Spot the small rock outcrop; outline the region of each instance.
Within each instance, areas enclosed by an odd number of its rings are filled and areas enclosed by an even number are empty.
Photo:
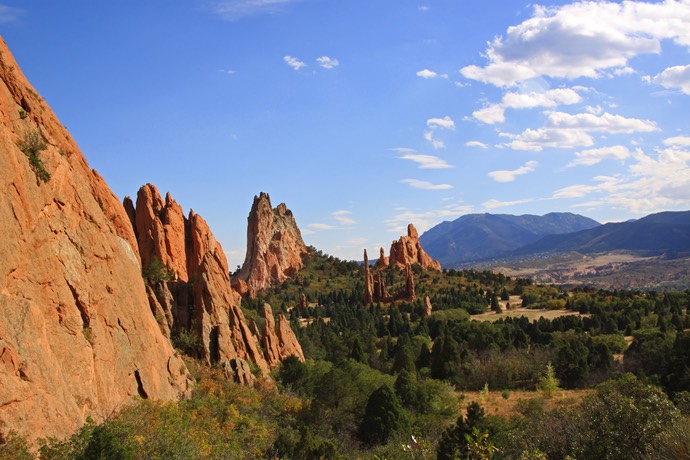
[[[305,360],[302,350],[291,327],[289,322],[283,314],[279,315],[277,327],[274,318],[270,304],[264,304],[264,313],[265,327],[262,339],[266,352],[266,356],[269,366],[274,367],[278,365],[281,361],[291,356],[295,356],[301,361]]]
[[[129,215],[101,177],[91,169],[76,144],[48,106],[27,81],[4,42],[0,39],[0,184],[3,196],[0,202],[0,319],[0,440],[12,429],[32,441],[42,437],[64,437],[70,435],[90,417],[97,421],[139,396],[163,400],[175,400],[189,392],[191,383],[186,367],[160,329],[150,309],[146,288],[142,279],[139,251]]]
[[[374,286],[373,278],[369,264],[369,261],[366,249],[364,251],[364,292],[362,301],[366,305],[374,301],[374,291],[373,284]]]
[[[439,262],[431,258],[422,247],[419,241],[419,236],[417,231],[413,224],[409,224],[407,230],[407,236],[403,236],[398,240],[392,243],[390,250],[389,264],[403,269],[408,265],[419,264],[424,270],[441,270],[441,266]]]
[[[427,295],[425,298],[424,316],[427,317],[431,316],[431,315],[433,311],[433,307],[429,296]]]
[[[388,267],[389,265],[389,258],[385,256],[385,252],[383,247],[381,247],[379,253],[379,258],[375,264],[375,268],[380,269],[384,269]]]
[[[405,269],[405,298],[413,303],[416,299],[415,286],[413,273],[411,265],[407,265]]]
[[[233,279],[233,286],[240,292],[245,291],[250,297],[254,297],[258,291],[295,275],[303,266],[303,258],[307,253],[307,249],[293,215],[283,202],[276,207],[272,209],[269,195],[262,192],[259,196],[255,196],[248,220],[246,257],[240,271]]]

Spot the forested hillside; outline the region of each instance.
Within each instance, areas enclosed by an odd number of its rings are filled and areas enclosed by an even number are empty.
[[[124,409],[99,425],[89,424],[68,442],[45,441],[40,458],[263,458],[308,459],[324,458],[449,459],[459,458],[528,459],[557,458],[600,459],[659,458],[690,441],[688,426],[690,411],[690,292],[607,291],[582,288],[567,290],[486,272],[449,270],[439,273],[413,268],[416,300],[363,304],[363,267],[357,263],[341,261],[312,249],[297,277],[243,302],[243,311],[260,325],[264,301],[289,316],[307,358],[305,363],[289,358],[273,375],[277,387],[244,388],[227,382],[217,370],[204,370],[187,358],[198,384],[191,400],[167,404],[142,401]],[[405,289],[404,271],[390,267],[384,271],[390,293]],[[27,454],[20,437],[3,446],[4,456]],[[497,399],[504,406],[498,415]]]

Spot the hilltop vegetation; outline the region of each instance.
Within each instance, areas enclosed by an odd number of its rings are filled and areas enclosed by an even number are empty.
[[[313,250],[296,278],[264,291],[255,300],[244,300],[245,314],[258,320],[264,302],[289,315],[308,361],[289,359],[272,375],[278,388],[242,388],[226,381],[218,371],[195,370],[197,385],[192,399],[175,404],[139,402],[99,424],[89,424],[67,442],[47,441],[40,458],[259,458],[307,459],[326,458],[480,458],[511,459],[540,458],[617,459],[641,457],[662,458],[661,453],[690,441],[687,425],[690,408],[690,335],[690,292],[611,291],[582,288],[566,290],[488,272],[448,270],[440,273],[413,268],[417,301],[400,300],[390,303],[363,304],[363,266],[354,262],[342,261]],[[570,315],[544,318],[509,317],[503,312],[518,306],[533,311],[568,311]],[[384,269],[391,293],[405,288],[402,270]],[[11,446],[15,458],[24,451],[20,439],[14,438],[2,448],[6,459]],[[510,418],[488,409],[498,398],[510,406]],[[473,315],[494,310],[495,321],[474,321]],[[425,297],[430,298],[434,311],[427,315]]]

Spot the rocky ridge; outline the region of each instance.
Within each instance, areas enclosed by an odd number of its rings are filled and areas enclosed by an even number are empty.
[[[259,196],[255,196],[248,220],[246,257],[240,271],[233,279],[233,287],[242,295],[246,294],[253,298],[257,292],[269,286],[279,283],[296,274],[304,265],[303,258],[308,252],[292,212],[282,202],[276,208],[272,208],[269,194],[261,192]]]
[[[79,148],[48,106],[27,81],[4,42],[0,38],[0,170],[0,189],[4,191],[0,204],[0,230],[3,236],[0,248],[0,435],[3,439],[11,429],[32,440],[48,436],[62,437],[74,431],[89,417],[99,420],[135,397],[173,400],[185,395],[191,384],[186,367],[158,326],[151,312],[141,271],[138,243],[126,211],[99,175],[89,167]]]
[[[254,324],[247,321],[240,307],[241,297],[231,286],[227,260],[224,252],[203,218],[191,210],[185,219],[181,207],[167,194],[164,201],[155,186],[148,184],[139,189],[136,208],[131,207],[131,198],[125,198],[125,208],[133,210],[134,230],[138,237],[139,247],[144,267],[161,262],[171,279],[156,279],[147,286],[151,308],[164,334],[174,341],[176,335],[193,333],[200,340],[196,354],[208,364],[220,364],[227,374],[239,382],[252,383],[251,375],[244,372],[252,361],[265,375],[282,360],[293,354],[304,361],[302,350],[289,324],[277,334],[270,306],[264,308],[266,327],[263,333]],[[279,317],[278,324],[283,324],[284,318]]]

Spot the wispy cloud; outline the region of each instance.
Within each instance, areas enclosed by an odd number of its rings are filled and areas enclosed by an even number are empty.
[[[295,3],[301,0],[212,0],[212,7],[213,11],[225,19],[233,21],[245,17],[268,13],[276,13],[282,8],[291,3]]]
[[[591,166],[599,163],[605,159],[610,159],[625,160],[631,156],[631,152],[625,146],[617,145],[613,146],[605,147],[594,149],[583,150],[575,153],[576,159],[568,165],[569,167],[578,165]]]
[[[316,59],[316,60],[320,66],[326,69],[332,69],[340,65],[338,59],[333,58],[326,56],[321,56],[317,58]]]
[[[413,188],[425,190],[446,190],[454,188],[449,184],[434,184],[429,182],[416,179],[412,179],[408,178],[400,181],[409,185]]]
[[[528,161],[525,165],[515,170],[501,170],[490,172],[489,171],[488,175],[497,182],[502,182],[502,183],[514,181],[518,175],[523,175],[528,173],[533,172],[538,164],[538,162],[534,161]]]
[[[507,207],[528,203],[535,201],[535,200],[531,198],[518,200],[508,201],[501,201],[493,199],[488,200],[482,203],[482,208],[488,211],[498,208]]]
[[[283,57],[283,59],[289,66],[295,70],[299,70],[300,69],[307,66],[307,64],[297,58],[287,55]]]
[[[678,136],[674,137],[668,138],[663,141],[664,145],[668,146],[685,147],[690,147],[690,136]]]
[[[483,149],[488,149],[488,145],[479,141],[469,141],[465,143],[465,146],[470,147],[475,147]]]
[[[16,22],[20,19],[20,17],[24,12],[24,10],[18,8],[2,5],[0,5],[0,24],[4,24]]]
[[[352,212],[348,210],[337,210],[332,213],[334,220],[339,224],[343,226],[352,226],[357,223],[351,216]]]
[[[463,202],[454,202],[446,205],[439,209],[424,210],[420,210],[401,208],[396,209],[397,214],[385,220],[384,224],[388,229],[389,232],[397,234],[405,234],[408,223],[413,223],[419,232],[422,233],[445,220],[452,220],[465,214],[473,212],[473,207]]]
[[[642,215],[664,209],[687,209],[687,205],[690,201],[690,150],[686,147],[673,146],[665,149],[660,149],[651,155],[638,150],[632,153],[633,162],[624,173],[614,176],[595,176],[590,183],[572,185],[556,190],[552,196],[556,199],[574,199],[587,198],[580,206],[607,206],[626,210],[633,214]]]
[[[582,97],[574,90],[570,88],[560,88],[541,92],[509,92],[503,95],[502,102],[495,104],[491,104],[483,108],[473,112],[473,117],[482,122],[488,124],[500,123],[505,121],[505,109],[512,109],[554,108],[560,105],[570,105],[578,103],[582,101]]]
[[[329,224],[321,223],[312,223],[307,225],[308,228],[316,230],[331,230],[337,228],[334,226]]]
[[[516,150],[540,151],[545,147],[565,148],[590,147],[594,142],[590,132],[620,133],[651,132],[660,130],[653,121],[633,118],[628,118],[606,112],[600,115],[589,113],[571,114],[555,111],[549,113],[545,128],[533,129],[528,129],[517,135],[506,133],[499,134],[512,140],[507,146]]]
[[[442,169],[453,168],[453,165],[449,164],[444,160],[436,156],[431,155],[419,154],[407,153],[397,158],[405,160],[413,161],[419,165],[419,169]]]
[[[450,116],[446,116],[442,118],[432,118],[428,119],[426,123],[428,127],[432,129],[439,128],[451,129],[455,129],[455,124]]]
[[[442,118],[431,118],[426,121],[426,124],[429,129],[424,133],[424,139],[431,143],[431,144],[434,149],[440,149],[445,148],[445,143],[435,137],[435,131],[439,129],[444,129],[455,130],[455,125],[454,120],[450,116],[446,116]]]

